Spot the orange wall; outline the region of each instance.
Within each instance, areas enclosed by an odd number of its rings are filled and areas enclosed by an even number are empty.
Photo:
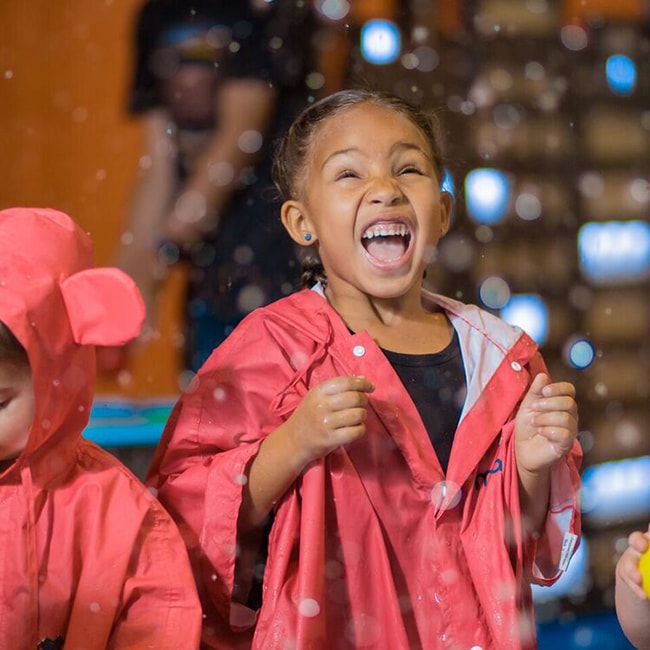
[[[0,207],[34,205],[58,208],[73,216],[93,236],[98,264],[110,264],[121,232],[140,150],[140,124],[124,113],[131,52],[131,22],[140,0],[1,0],[0,8]],[[119,382],[112,378],[101,378],[99,392],[144,396],[168,395],[177,392],[178,348],[172,342],[177,325],[179,279],[174,284],[166,294],[160,341],[140,348]]]

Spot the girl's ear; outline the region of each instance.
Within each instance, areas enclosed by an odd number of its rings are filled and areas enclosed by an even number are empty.
[[[284,203],[281,208],[281,218],[283,225],[294,242],[301,246],[309,246],[315,243],[316,239],[315,233],[305,212],[303,204],[300,201],[290,200]]]
[[[447,234],[451,224],[451,219],[453,212],[454,205],[453,204],[454,199],[450,193],[444,191],[440,193],[440,218],[441,222],[440,233],[441,237]]]

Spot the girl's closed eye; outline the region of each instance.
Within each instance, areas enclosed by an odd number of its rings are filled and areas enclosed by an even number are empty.
[[[424,175],[424,171],[420,167],[416,165],[406,165],[400,169],[399,171],[399,175],[410,174]]]
[[[340,180],[348,178],[358,178],[359,174],[358,173],[354,171],[349,169],[346,169],[334,175],[336,180]]]

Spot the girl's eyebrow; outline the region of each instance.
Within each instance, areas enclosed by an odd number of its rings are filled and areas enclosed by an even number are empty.
[[[360,150],[355,147],[349,147],[351,148],[341,149],[333,152],[326,157],[321,166],[321,168],[324,168],[330,160],[340,155],[344,155],[353,152],[357,152]]]
[[[391,147],[390,154],[394,153],[399,150],[404,150],[408,151],[410,150],[414,150],[426,156],[427,153],[421,146],[414,142],[410,141],[398,141]]]
[[[400,150],[414,150],[426,156],[427,154],[425,150],[419,145],[414,142],[408,141],[396,141],[391,147],[389,151],[391,155]],[[321,168],[324,168],[330,160],[338,156],[356,152],[362,153],[358,147],[350,147],[343,149],[337,150],[328,155],[323,162]]]

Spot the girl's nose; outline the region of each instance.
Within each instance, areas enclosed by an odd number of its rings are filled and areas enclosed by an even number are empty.
[[[369,200],[374,203],[379,203],[387,205],[393,205],[397,203],[401,200],[402,194],[401,190],[395,179],[389,176],[378,176],[373,179],[368,194]]]

